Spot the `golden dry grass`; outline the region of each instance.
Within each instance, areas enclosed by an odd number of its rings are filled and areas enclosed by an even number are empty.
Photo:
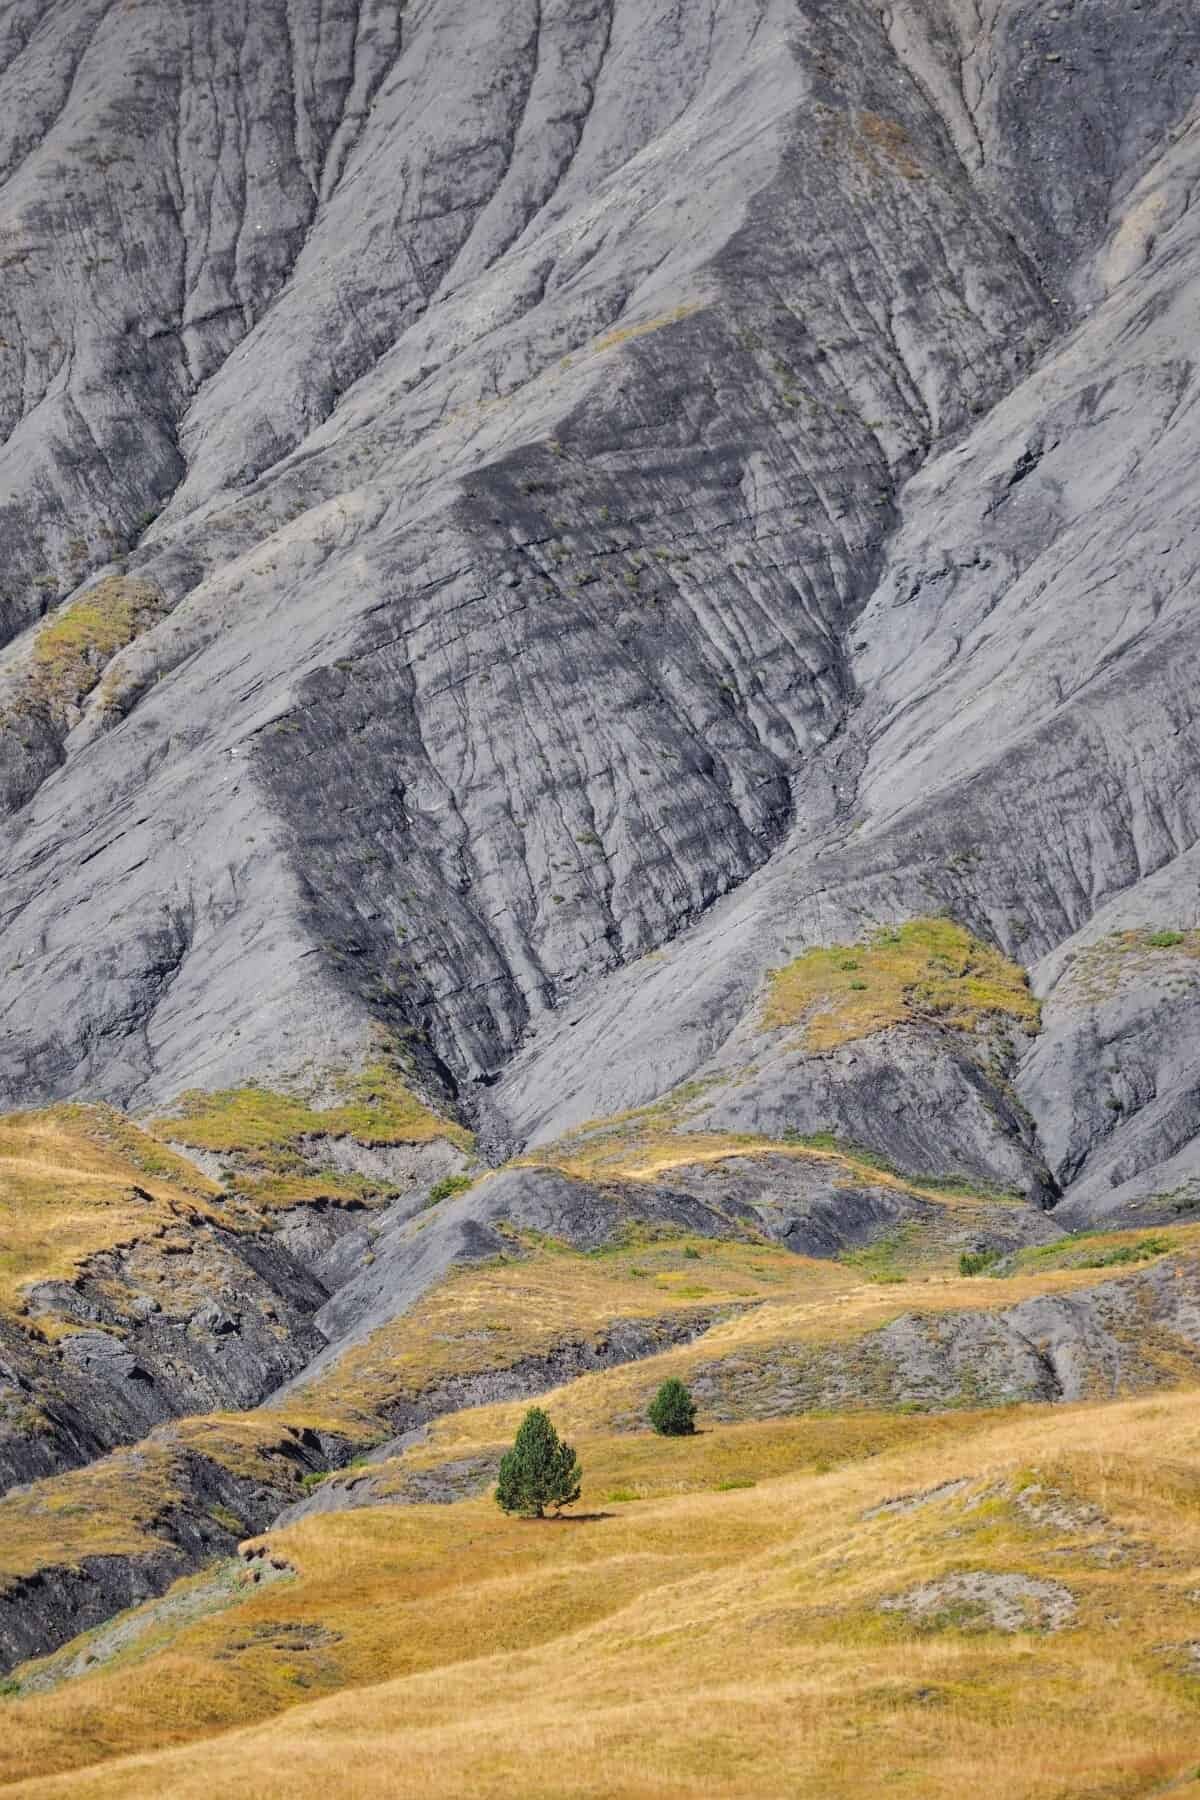
[[[1191,1391],[1147,1400],[936,1419],[856,1421],[852,1443],[841,1420],[724,1428],[693,1440],[584,1439],[584,1510],[608,1515],[563,1525],[508,1521],[488,1501],[315,1517],[271,1539],[298,1575],[170,1632],[161,1622],[88,1677],[6,1706],[0,1777],[28,1796],[286,1795],[657,1796],[802,1794],[837,1800],[893,1790],[931,1800],[1060,1800],[1158,1795],[1197,1770],[1196,1584],[1200,1575],[1200,1397]],[[1061,1583],[1077,1609],[1065,1630],[1001,1632],[968,1608],[948,1606],[922,1623],[879,1609],[883,1600],[958,1571]],[[605,1502],[659,1458],[685,1490],[629,1502]],[[819,1472],[822,1432],[838,1466]],[[728,1486],[727,1467],[755,1486]]]
[[[21,1310],[26,1289],[39,1281],[71,1279],[81,1264],[101,1250],[165,1232],[173,1226],[213,1214],[213,1203],[220,1191],[194,1168],[105,1107],[61,1106],[44,1112],[13,1114],[0,1118],[0,1310]]]
[[[912,1416],[861,1412],[706,1426],[695,1439],[667,1441],[630,1429],[660,1379],[718,1361],[863,1339],[900,1312],[998,1308],[1034,1294],[1072,1291],[1128,1272],[1087,1259],[1146,1243],[1137,1232],[1025,1255],[1005,1280],[962,1279],[911,1246],[909,1282],[881,1288],[853,1264],[800,1259],[766,1243],[718,1242],[645,1229],[593,1256],[514,1233],[511,1256],[460,1271],[276,1409],[184,1421],[137,1447],[0,1501],[0,1572],[11,1578],[91,1554],[148,1550],[187,1453],[261,1480],[289,1431],[316,1426],[365,1442],[384,1434],[388,1404],[451,1378],[499,1368],[570,1342],[597,1342],[617,1318],[650,1321],[728,1314],[694,1342],[568,1383],[543,1401],[584,1461],[583,1520],[541,1527],[503,1518],[488,1499],[317,1516],[271,1537],[272,1555],[297,1571],[272,1585],[208,1575],[126,1621],[109,1649],[98,1632],[92,1672],[4,1702],[0,1783],[31,1796],[423,1794],[557,1796],[809,1795],[835,1800],[891,1790],[941,1800],[974,1790],[1001,1800],[1110,1800],[1189,1791],[1200,1690],[1200,1402],[1194,1389],[1102,1405]],[[72,1108],[0,1121],[0,1172],[104,1193],[136,1179],[172,1217],[214,1205],[217,1191],[160,1144],[102,1110]],[[1065,1631],[1003,1633],[951,1603],[923,1624],[878,1609],[881,1599],[962,1571],[1063,1583],[1078,1611]],[[708,1155],[755,1154],[763,1146],[676,1132],[660,1115],[584,1132],[581,1153],[636,1181]],[[514,1432],[524,1401],[448,1415],[405,1460],[374,1471],[383,1489],[454,1458],[493,1454]],[[62,1242],[43,1216],[40,1267],[71,1268],[81,1241],[64,1202]],[[1200,1226],[1157,1229],[1153,1238],[1186,1258],[1200,1250]],[[919,1506],[875,1511],[892,1497],[963,1483]],[[978,1202],[937,1193],[948,1218]],[[772,1145],[776,1153],[829,1156],[808,1146]],[[252,1111],[274,1151],[276,1122]],[[60,1677],[80,1646],[48,1665]]]
[[[667,1375],[691,1380],[700,1366],[729,1368],[742,1414],[754,1411],[754,1370],[775,1352],[794,1357],[832,1345],[869,1346],[871,1334],[905,1310],[925,1314],[1001,1307],[1036,1294],[1072,1291],[1120,1276],[1124,1270],[1038,1270],[991,1282],[935,1274],[900,1290],[865,1282],[854,1266],[798,1258],[774,1247],[679,1238],[629,1245],[596,1257],[538,1247],[522,1258],[459,1270],[405,1315],[379,1330],[281,1403],[244,1414],[220,1414],[181,1420],[135,1448],[116,1452],[81,1471],[45,1480],[0,1499],[0,1572],[26,1574],[93,1555],[149,1548],[162,1502],[178,1491],[177,1458],[183,1451],[200,1455],[246,1479],[279,1481],[279,1451],[289,1435],[306,1429],[334,1433],[365,1447],[390,1435],[389,1412],[400,1401],[414,1401],[449,1378],[484,1374],[569,1345],[602,1343],[618,1320],[643,1320],[668,1346],[640,1361],[583,1375],[548,1394],[546,1402],[563,1430],[591,1441],[641,1425],[650,1396]],[[427,1440],[397,1465],[379,1465],[381,1486],[403,1490],[406,1474],[474,1455],[494,1456],[516,1431],[524,1400],[449,1413],[433,1423]],[[897,1413],[886,1431],[880,1417],[857,1413],[834,1419],[807,1419],[755,1429],[807,1433],[816,1460],[840,1458],[832,1445],[894,1440],[913,1424]],[[656,1443],[634,1437],[625,1467],[638,1492],[675,1491],[684,1477]],[[662,1323],[695,1321],[701,1335],[672,1348]],[[1200,1226],[1169,1233],[1179,1254],[1200,1242]],[[1166,1382],[1189,1373],[1163,1365]],[[728,1314],[703,1331],[706,1316]],[[722,1435],[704,1441],[716,1455]]]
[[[513,1234],[513,1257],[458,1269],[403,1315],[383,1326],[287,1398],[287,1416],[295,1422],[360,1438],[382,1435],[388,1407],[456,1379],[498,1370],[570,1345],[601,1342],[617,1321],[696,1321],[728,1313],[690,1342],[624,1366],[580,1377],[553,1396],[572,1429],[605,1429],[643,1408],[654,1387],[668,1375],[687,1376],[700,1362],[766,1354],[779,1347],[821,1346],[862,1340],[904,1312],[918,1309],[924,1314],[995,1310],[1041,1294],[1073,1291],[1128,1272],[1121,1264],[1105,1269],[1034,1267],[1001,1280],[972,1280],[933,1266],[903,1284],[878,1284],[853,1263],[803,1258],[772,1244],[708,1240],[680,1234],[640,1238],[603,1253],[582,1254]],[[433,1428],[435,1445],[493,1444],[514,1431],[524,1403],[452,1413]],[[1162,1245],[1187,1254],[1200,1248],[1200,1227],[1176,1227],[1162,1233]]]
[[[385,1067],[375,1066],[341,1079],[339,1104],[320,1112],[299,1100],[258,1089],[186,1097],[180,1117],[158,1121],[144,1130],[109,1107],[72,1105],[0,1116],[0,1311],[22,1312],[28,1288],[52,1280],[70,1281],[95,1254],[217,1219],[230,1230],[260,1231],[279,1210],[326,1200],[355,1206],[376,1195],[380,1185],[343,1171],[313,1172],[300,1154],[306,1136],[342,1135],[364,1144],[425,1144],[442,1137],[460,1150],[470,1145],[469,1133],[433,1113]],[[247,1153],[256,1171],[230,1195],[169,1145],[173,1142],[192,1148]],[[55,1320],[44,1315],[37,1329],[54,1336]]]
[[[775,1284],[753,1305],[741,1308],[698,1337],[636,1362],[583,1375],[552,1391],[544,1402],[567,1433],[604,1433],[643,1420],[648,1402],[660,1383],[671,1376],[689,1382],[699,1368],[721,1363],[741,1372],[749,1388],[755,1367],[774,1352],[799,1353],[833,1345],[867,1345],[873,1334],[904,1313],[919,1313],[925,1320],[952,1313],[999,1310],[1040,1295],[1081,1291],[1128,1273],[1127,1268],[1023,1270],[1004,1280],[982,1281],[946,1273],[929,1275],[900,1286],[865,1283],[854,1266],[791,1257],[779,1276],[759,1252],[760,1281]],[[428,1442],[409,1457],[410,1466],[422,1467],[510,1441],[522,1416],[524,1401],[460,1410],[434,1422]],[[1195,1256],[1200,1249],[1200,1226],[1164,1233],[1180,1255]],[[1164,1381],[1188,1372],[1164,1365]]]
[[[135,578],[115,576],[99,581],[77,600],[58,609],[38,630],[32,648],[27,684],[28,697],[46,707],[52,714],[65,719],[97,684],[109,660],[164,614],[167,602],[155,585]]]
[[[302,1472],[289,1455],[298,1428],[277,1413],[263,1409],[245,1414],[216,1414],[168,1423],[135,1445],[118,1449],[83,1467],[10,1490],[0,1498],[0,1581],[33,1576],[43,1569],[76,1568],[85,1557],[146,1554],[171,1542],[162,1529],[166,1508],[182,1499],[189,1482],[183,1458],[201,1456],[249,1481],[278,1484],[283,1470],[300,1497]]]
[[[806,1049],[822,1052],[904,1023],[924,1020],[971,1032],[987,1019],[1008,1019],[1030,1033],[1038,1030],[1041,1013],[1022,969],[947,918],[926,918],[878,930],[862,943],[811,950],[771,975],[761,1020],[766,1030],[804,1024]]]
[[[676,1237],[633,1243],[599,1255],[587,1255],[535,1244],[514,1234],[512,1258],[456,1270],[405,1314],[381,1328],[288,1398],[288,1416],[323,1429],[342,1429],[357,1435],[380,1431],[380,1415],[400,1397],[414,1398],[448,1380],[503,1368],[572,1343],[595,1343],[619,1320],[704,1319],[722,1307],[749,1307],[787,1295],[839,1292],[857,1285],[857,1278],[838,1265],[800,1259],[777,1247]],[[703,1257],[690,1261],[686,1252],[703,1243]]]
[[[9,1492],[0,1499],[0,1580],[28,1577],[47,1567],[76,1568],[84,1557],[146,1553],[154,1547],[153,1522],[177,1493],[175,1457],[165,1445],[146,1442],[132,1449],[118,1451],[86,1467]]]

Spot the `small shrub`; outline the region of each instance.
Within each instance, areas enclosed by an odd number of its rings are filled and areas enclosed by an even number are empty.
[[[684,1249],[683,1254],[684,1258],[688,1260],[700,1260],[700,1252],[694,1247],[689,1245]]]
[[[959,1271],[962,1276],[971,1277],[983,1274],[994,1268],[1001,1259],[999,1250],[989,1248],[977,1252],[961,1254],[959,1260]]]
[[[502,1458],[495,1496],[496,1502],[505,1512],[531,1518],[543,1518],[546,1506],[554,1506],[556,1513],[579,1500],[581,1490],[581,1467],[572,1447],[561,1440],[547,1414],[541,1408],[533,1407],[526,1412],[513,1446]]]
[[[209,1509],[209,1515],[215,1522],[232,1535],[239,1538],[245,1535],[246,1529],[244,1521],[236,1514],[222,1503],[217,1503]]]
[[[1149,947],[1156,948],[1167,948],[1174,947],[1184,942],[1184,933],[1173,930],[1160,930],[1149,935],[1146,940]]]
[[[474,1184],[469,1176],[462,1174],[444,1176],[431,1187],[426,1201],[426,1205],[433,1205],[455,1194],[467,1191]]]
[[[682,1436],[694,1434],[696,1407],[686,1386],[676,1378],[670,1378],[661,1385],[648,1409],[650,1423],[659,1435]]]

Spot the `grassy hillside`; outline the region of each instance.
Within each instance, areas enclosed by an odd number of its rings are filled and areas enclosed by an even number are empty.
[[[17,1666],[1,1690],[0,1787],[26,1796],[291,1795],[754,1796],[795,1793],[847,1800],[867,1792],[1028,1800],[1200,1793],[1200,1345],[1200,1224],[1082,1236],[987,1253],[976,1275],[958,1267],[964,1237],[1014,1210],[1012,1197],[907,1181],[838,1146],[688,1132],[670,1110],[645,1109],[525,1160],[576,1179],[632,1184],[632,1212],[613,1238],[589,1250],[499,1222],[500,1252],[447,1270],[413,1303],[256,1409],[173,1420],[139,1442],[0,1497],[0,1601],[32,1584],[85,1583],[102,1562],[124,1559],[156,1593],[185,1563],[172,1545],[209,1531],[206,1567],[43,1658]],[[258,1091],[194,1099],[150,1136],[97,1109],[66,1109],[4,1121],[0,1168],[13,1221],[5,1300],[17,1316],[30,1280],[71,1276],[124,1234],[204,1235],[214,1214],[250,1230],[254,1185],[302,1179],[316,1114]],[[920,1198],[923,1210],[863,1247],[819,1259],[793,1253],[753,1231],[717,1238],[642,1214],[655,1181],[767,1153]],[[490,1498],[497,1463],[535,1391],[583,1459],[584,1495],[571,1518],[534,1524],[504,1517]],[[375,1086],[318,1116],[362,1144],[433,1132],[437,1122]],[[666,1375],[683,1377],[701,1402],[697,1436],[665,1441],[645,1428],[646,1403]],[[162,1140],[229,1158],[219,1187]],[[416,1247],[441,1216],[435,1204],[407,1224]],[[286,1507],[278,1528],[231,1546]]]
[[[445,1507],[381,1508],[312,1518],[269,1539],[274,1579],[252,1579],[268,1563],[246,1545],[240,1569],[201,1577],[23,1678],[46,1682],[92,1655],[91,1672],[6,1706],[1,1771],[25,1795],[276,1795],[283,1767],[289,1794],[729,1795],[906,1793],[948,1800],[971,1790],[1002,1798],[1198,1792],[1196,1610],[1200,1402],[1192,1391],[1109,1405],[909,1419],[804,1419],[717,1428],[681,1442],[591,1433],[579,1441],[587,1478],[579,1519],[561,1524],[509,1521],[484,1497]]]

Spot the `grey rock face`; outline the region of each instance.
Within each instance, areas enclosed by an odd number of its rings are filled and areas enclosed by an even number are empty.
[[[147,65],[186,70],[176,95],[140,128],[177,139],[174,207],[137,190],[147,146],[84,151],[86,181],[113,182],[127,203],[105,228],[125,309],[153,319],[154,421],[170,452],[167,508],[130,560],[177,603],[172,617],[114,660],[107,714],[92,709],[68,740],[65,763],[16,816],[5,916],[14,966],[6,1077],[12,1094],[90,1089],[129,1101],[299,1062],[308,1024],[319,1019],[329,1052],[352,1053],[370,1017],[428,1032],[430,1074],[492,1078],[529,1023],[576,984],[662,942],[766,859],[793,819],[799,771],[843,724],[852,690],[845,630],[872,584],[899,477],[1001,392],[1049,335],[1053,317],[1025,258],[963,169],[942,118],[892,47],[872,7],[716,6],[711,21],[626,3],[533,10],[512,0],[482,8],[441,0],[386,26],[390,9],[290,11],[291,35],[259,13],[213,31],[135,16],[103,21],[87,53],[117,116],[153,85]],[[73,843],[91,942],[52,930],[44,860]],[[52,186],[85,126],[69,108],[41,155]],[[129,286],[139,258],[180,273],[171,294]],[[56,68],[83,41],[83,13],[41,48]],[[233,143],[210,132],[210,93],[245,125]],[[251,92],[239,88],[242,33],[264,46]],[[109,347],[88,337],[87,356],[103,389]],[[141,209],[162,223],[151,255]],[[832,806],[820,777],[805,809]],[[438,108],[415,105],[438,73]]]
[[[0,1490],[89,1460],[182,1414],[256,1406],[323,1348],[327,1340],[314,1321],[330,1292],[314,1270],[330,1246],[355,1229],[355,1215],[333,1208],[314,1213],[304,1232],[276,1232],[260,1239],[210,1228],[180,1234],[177,1256],[153,1239],[92,1258],[72,1284],[47,1282],[29,1293],[27,1329],[0,1319]],[[50,1313],[68,1329],[58,1340],[38,1341],[38,1323]]]
[[[166,614],[114,652],[66,734],[5,714],[0,901],[0,1101],[84,1093],[140,1107],[203,1087],[353,1062],[379,1027],[405,1035],[418,1076],[477,1118],[497,1152],[654,1096],[689,1074],[728,1066],[767,968],[803,947],[942,908],[1036,968],[1048,1031],[993,1072],[939,1031],[872,1039],[855,1061],[783,1056],[711,1117],[723,1127],[830,1129],[919,1172],[960,1173],[1092,1216],[1175,1206],[1191,1180],[1196,1123],[1183,996],[1164,1053],[1144,994],[1077,1008],[1063,960],[1118,900],[1155,925],[1188,919],[1197,806],[1193,332],[1200,257],[1196,10],[1181,0],[1082,0],[1055,20],[1025,0],[725,0],[683,11],[666,0],[459,0],[118,9],[72,0],[44,14],[13,0],[0,10],[0,267],[8,322],[0,359],[4,686],[41,641],[41,616],[121,567],[153,587]],[[1097,1102],[1095,1054],[1125,1044],[1116,1109]]]
[[[1150,1390],[1161,1382],[1164,1370],[1200,1367],[1200,1308],[1195,1264],[1166,1259],[1152,1269],[1070,1294],[1038,1297],[998,1311],[905,1312],[889,1324],[852,1343],[814,1346],[791,1344],[702,1363],[688,1379],[693,1392],[710,1416],[724,1420],[787,1415],[817,1409],[914,1407],[929,1410],[1035,1402],[1054,1403]]]
[[[1197,928],[1196,308],[1200,285],[1200,15],[1189,0],[1079,0],[1055,13],[1007,0],[229,0],[217,7],[0,0],[0,1106],[78,1095],[155,1109],[185,1090],[345,1069],[387,1033],[409,1047],[415,1080],[473,1122],[494,1159],[702,1078],[689,1129],[835,1137],[908,1172],[1022,1195],[962,1228],[1005,1250],[1073,1225],[1180,1217],[1200,1201],[1199,1029],[1191,943],[1107,960],[1109,936]],[[129,1251],[42,1300],[83,1328],[57,1351],[12,1332],[0,1340],[0,1471],[23,1482],[90,1460],[190,1410],[280,1400],[461,1263],[492,1256],[524,1228],[594,1249],[637,1222],[832,1254],[929,1218],[929,1205],[886,1180],[775,1154],[734,1170],[696,1161],[649,1183],[590,1184],[519,1168],[417,1216],[411,1197],[370,1221],[308,1211],[266,1244],[204,1242],[204,1291],[162,1293]],[[821,1405],[1050,1400],[1150,1384],[1159,1339],[1178,1365],[1200,1341],[1193,1284],[1168,1268],[989,1315],[899,1318],[865,1345],[699,1372],[700,1398],[729,1417]],[[764,974],[806,948],[943,910],[1029,967],[1044,1010],[1037,1040],[912,1022],[820,1054],[761,1027]],[[349,1447],[310,1441],[281,1450],[279,1479],[255,1486],[180,1451],[177,1502],[146,1556],[59,1570],[0,1596],[0,1658],[46,1646],[233,1544],[228,1514],[259,1530]],[[518,1394],[699,1330],[702,1314],[571,1343],[396,1410],[397,1431],[455,1405]],[[154,617],[86,644],[89,683],[55,711],[29,682],[65,605],[124,573],[155,593]]]

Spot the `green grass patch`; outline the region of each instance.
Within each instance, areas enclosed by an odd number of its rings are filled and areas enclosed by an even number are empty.
[[[88,695],[98,683],[109,660],[164,614],[168,607],[161,591],[151,583],[124,577],[111,577],[96,584],[78,599],[54,612],[38,631],[33,643],[27,681],[29,697],[61,720]]]
[[[462,1174],[455,1174],[444,1177],[433,1184],[427,1197],[426,1205],[434,1205],[456,1194],[468,1191],[473,1184],[472,1177]]]
[[[1031,1247],[1021,1251],[1011,1260],[1014,1271],[1054,1268],[1073,1269],[1095,1269],[1144,1263],[1171,1252],[1180,1246],[1167,1234],[1135,1235],[1129,1232],[1115,1233],[1092,1232],[1073,1235],[1050,1244]]]
[[[441,1138],[466,1151],[472,1144],[470,1133],[434,1112],[388,1067],[380,1063],[338,1080],[339,1101],[320,1110],[302,1098],[255,1085],[215,1092],[194,1090],[181,1097],[177,1113],[153,1121],[151,1128],[158,1135],[189,1148],[242,1155],[279,1172],[303,1172],[302,1140],[311,1137],[348,1137],[367,1146],[427,1143]]]
[[[982,1275],[994,1270],[1001,1260],[1001,1253],[997,1250],[988,1248],[980,1251],[964,1253],[959,1257],[958,1268],[961,1275],[971,1277]]]

